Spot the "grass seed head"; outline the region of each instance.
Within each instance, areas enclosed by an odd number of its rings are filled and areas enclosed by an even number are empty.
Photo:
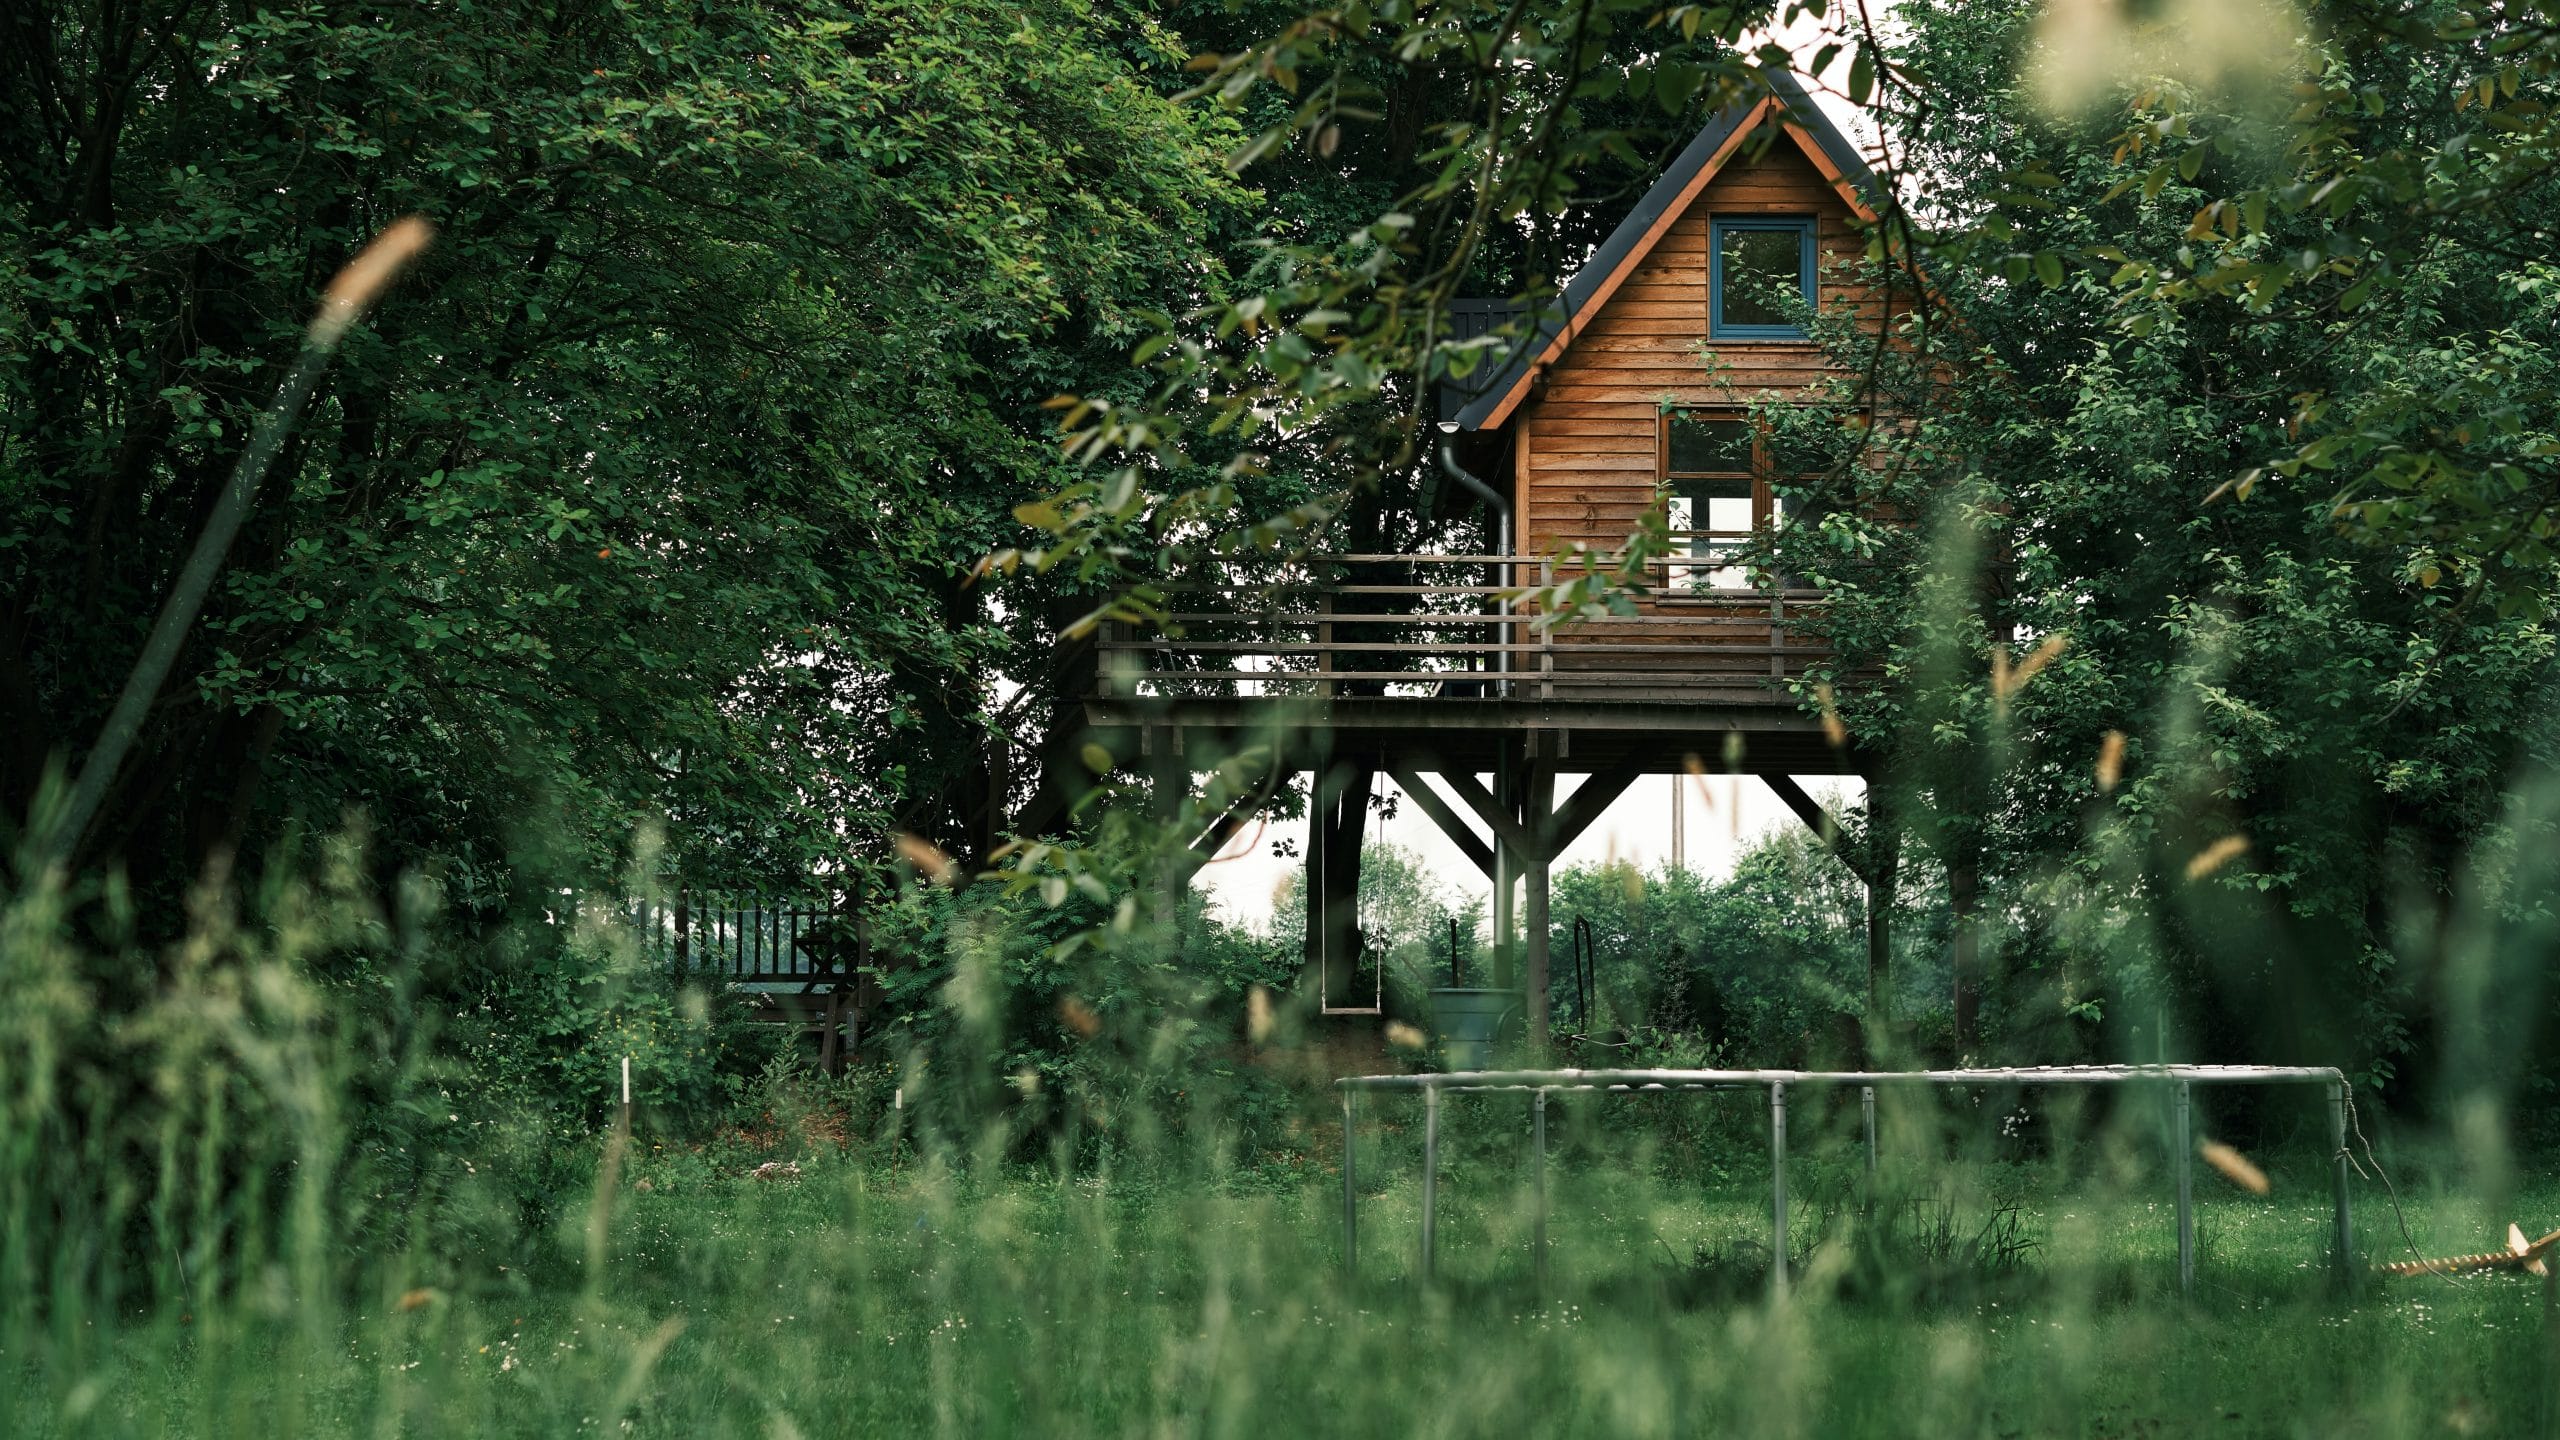
[[[391,224],[331,280],[308,331],[308,343],[321,349],[333,349],[345,333],[406,265],[428,246],[434,235],[434,227],[421,216],[411,215]]]
[[[2208,1139],[2200,1142],[2197,1153],[2201,1159],[2230,1182],[2254,1195],[2264,1196],[2271,1192],[2271,1184],[2265,1172],[2236,1148],[2223,1142]]]
[[[951,857],[930,841],[902,830],[894,836],[897,853],[921,874],[935,883],[947,887],[955,884],[959,877],[959,867]]]
[[[2102,793],[2112,793],[2121,778],[2126,736],[2119,730],[2109,730],[2102,739],[2095,766],[2096,781]]]
[[[1845,748],[1849,740],[1848,732],[1837,711],[1834,690],[1828,682],[1815,684],[1814,691],[1819,707],[1822,726],[1828,744],[1835,749]],[[1691,774],[1703,773],[1701,768],[1696,766],[1693,757]]]
[[[2190,858],[2185,867],[2186,878],[2190,881],[2203,879],[2230,861],[2248,852],[2251,844],[2247,837],[2235,834],[2218,839]]]

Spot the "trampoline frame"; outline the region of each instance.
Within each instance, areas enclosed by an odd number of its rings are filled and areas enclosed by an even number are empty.
[[[1355,1153],[1359,1095],[1421,1091],[1425,1107],[1420,1242],[1421,1275],[1426,1284],[1434,1278],[1440,1109],[1443,1093],[1525,1092],[1531,1096],[1534,1200],[1533,1250],[1536,1281],[1543,1290],[1547,1276],[1546,1101],[1553,1092],[1678,1093],[1766,1088],[1769,1096],[1772,1172],[1771,1296],[1782,1299],[1787,1289],[1787,1095],[1791,1086],[1857,1086],[1860,1090],[1867,1175],[1876,1174],[1875,1095],[1878,1088],[2162,1084],[2173,1087],[2177,1241],[2180,1293],[2191,1296],[2194,1282],[2192,1086],[2200,1085],[2316,1084],[2328,1087],[2331,1117],[2333,1186],[2332,1261],[2342,1282],[2352,1283],[2353,1241],[2347,1130],[2351,1097],[2344,1074],[2333,1066],[2139,1065],[1968,1068],[1908,1071],[1692,1070],[1501,1070],[1345,1077],[1336,1082],[1343,1095],[1343,1184],[1345,1277],[1358,1277],[1358,1200]]]

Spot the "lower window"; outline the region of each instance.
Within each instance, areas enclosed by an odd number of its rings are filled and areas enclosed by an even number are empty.
[[[1664,412],[1658,445],[1660,473],[1675,558],[1668,568],[1665,587],[1671,595],[1743,591],[1759,588],[1745,559],[1761,535],[1786,520],[1787,502],[1769,483],[1777,469],[1767,429],[1741,411],[1677,409]]]

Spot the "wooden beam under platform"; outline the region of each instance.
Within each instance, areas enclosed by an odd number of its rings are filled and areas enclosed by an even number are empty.
[[[1832,744],[1818,720],[1787,699],[1763,692],[1728,704],[1602,700],[1557,701],[1344,696],[1327,699],[1234,697],[1095,699],[1086,704],[1091,737],[1115,754],[1137,752],[1139,734],[1152,725],[1180,728],[1192,752],[1203,756],[1271,743],[1293,752],[1285,763],[1303,771],[1316,734],[1327,736],[1326,750],[1361,751],[1412,768],[1474,774],[1496,772],[1534,733],[1560,737],[1556,766],[1564,773],[1608,771],[1632,763],[1643,773],[1674,773],[1694,761],[1711,773],[1821,775],[1862,774],[1857,750]]]
[[[1451,792],[1481,819],[1493,833],[1496,843],[1508,848],[1515,856],[1536,853],[1539,847],[1530,830],[1524,827],[1517,817],[1477,780],[1475,773],[1435,763],[1432,768],[1436,769]]]

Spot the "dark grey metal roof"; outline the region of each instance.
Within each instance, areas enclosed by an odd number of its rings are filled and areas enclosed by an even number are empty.
[[[1534,339],[1514,342],[1509,364],[1442,385],[1441,414],[1450,415],[1455,398],[1468,397],[1454,416],[1462,429],[1476,430],[1559,333],[1580,316],[1596,294],[1628,260],[1641,240],[1751,116],[1759,102],[1755,99],[1731,106],[1702,129],[1550,305]],[[1770,90],[1787,111],[1787,118],[1803,128],[1843,177],[1881,211],[1882,186],[1855,147],[1821,111],[1791,72],[1770,72],[1767,77]],[[1512,307],[1517,314],[1518,302],[1460,300],[1458,307]],[[1466,335],[1482,333],[1482,321]]]

